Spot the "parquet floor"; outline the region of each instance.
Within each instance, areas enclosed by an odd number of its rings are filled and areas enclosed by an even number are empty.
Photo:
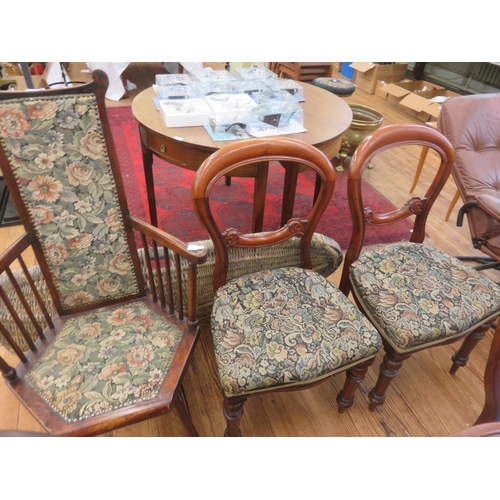
[[[367,394],[374,384],[383,354],[380,353],[361,385],[352,408],[343,414],[338,413],[335,399],[343,384],[344,375],[340,375],[310,390],[267,395],[248,399],[241,428],[244,436],[402,436],[448,436],[474,423],[484,403],[483,374],[493,333],[491,330],[471,355],[468,366],[460,369],[453,377],[448,372],[455,346],[442,346],[426,352],[417,353],[404,363],[399,375],[393,382],[388,392],[385,404],[373,413],[368,412]],[[201,436],[221,436],[225,426],[222,411],[222,400],[217,379],[209,332],[204,330],[186,377],[185,386],[195,425]],[[420,147],[410,147],[375,158],[373,169],[367,171],[365,179],[396,205],[410,198],[409,192],[420,153]],[[436,203],[428,222],[428,242],[443,250],[455,255],[481,254],[472,248],[467,227],[457,228],[455,223],[458,204],[449,221],[445,222],[444,217],[456,188],[451,178]],[[41,427],[2,383],[0,387],[0,429],[42,431]],[[183,429],[175,415],[171,414],[109,433],[115,436],[183,436]],[[384,125],[395,123],[421,123],[376,96],[358,90],[345,101],[367,105],[380,111],[385,116]],[[132,63],[128,69],[128,79],[137,85],[139,89],[130,92],[129,98],[109,105],[128,105],[137,93],[154,83],[154,75],[165,71],[160,63]],[[430,153],[414,195],[423,195],[437,166],[437,157]],[[23,231],[19,228],[2,228],[0,232],[0,248],[4,248]],[[338,282],[340,271],[331,276],[332,282]],[[492,279],[499,279],[497,272],[490,272]],[[8,355],[0,347],[0,355]]]

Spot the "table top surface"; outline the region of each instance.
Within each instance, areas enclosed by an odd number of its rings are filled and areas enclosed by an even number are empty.
[[[291,137],[316,146],[330,142],[341,136],[350,126],[352,119],[352,112],[347,103],[337,96],[325,90],[307,83],[299,82],[304,89],[305,102],[301,103],[304,111],[304,126],[307,131],[302,133],[292,134],[283,137]],[[208,150],[212,152],[236,141],[224,141],[214,142],[203,127],[184,127],[170,128],[165,125],[160,113],[156,108],[153,101],[155,94],[154,89],[151,87],[138,94],[132,102],[132,112],[136,120],[144,127],[166,138],[176,139],[187,145]]]

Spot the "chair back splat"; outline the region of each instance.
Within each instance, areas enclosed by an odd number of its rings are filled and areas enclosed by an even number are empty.
[[[347,371],[344,387],[338,396],[339,411],[343,411],[353,404],[355,392],[381,346],[381,340],[376,331],[350,301],[324,277],[311,269],[310,245],[315,228],[331,198],[335,183],[335,170],[326,156],[316,148],[294,139],[284,138],[266,138],[242,141],[222,148],[205,161],[197,172],[192,187],[193,204],[200,221],[204,224],[214,244],[215,260],[213,279],[215,295],[211,324],[215,353],[224,400],[227,436],[239,436],[244,403],[248,397],[272,391],[305,389],[324,381],[336,373]],[[277,161],[285,165],[297,164],[299,169],[311,170],[318,179],[319,193],[309,214],[286,221],[282,227],[262,233],[244,234],[233,228],[218,228],[211,212],[210,195],[216,182],[245,165],[258,164],[256,185],[267,189],[267,169],[269,161]],[[290,266],[283,261],[267,269],[228,279],[229,261],[239,257],[237,252],[247,250],[262,254],[293,238],[300,238],[298,267]]]
[[[370,393],[370,411],[384,403],[387,389],[398,373],[403,361],[421,350],[466,339],[452,358],[452,375],[461,366],[465,366],[470,352],[500,314],[500,287],[456,258],[424,243],[426,221],[433,204],[446,182],[453,167],[454,155],[453,147],[445,136],[436,130],[422,125],[393,125],[378,130],[364,140],[355,153],[349,168],[348,195],[353,224],[353,234],[345,259],[340,288],[346,295],[352,291],[355,301],[382,336],[385,353],[376,385]],[[437,152],[442,161],[424,197],[411,199],[401,207],[389,213],[377,214],[363,203],[361,188],[361,176],[373,157],[390,148],[415,144],[430,148]],[[366,227],[394,223],[414,215],[414,226],[410,241],[379,245],[372,248],[362,249]]]
[[[205,251],[189,252],[185,243],[129,214],[104,101],[108,80],[104,71],[93,71],[93,82],[84,85],[29,92],[0,92],[0,167],[26,232],[0,256],[0,341],[20,359],[16,369],[0,358],[0,368],[9,387],[51,435],[95,435],[168,412],[176,406],[188,434],[196,436],[181,384],[199,333],[196,306],[196,269],[206,258]],[[142,248],[137,250],[135,235],[142,237]],[[186,281],[180,278],[180,269],[188,268]],[[178,274],[172,280],[171,269]],[[36,264],[27,266],[28,259]]]

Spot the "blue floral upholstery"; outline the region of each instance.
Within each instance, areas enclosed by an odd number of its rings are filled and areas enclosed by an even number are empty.
[[[154,399],[160,390],[181,339],[182,331],[140,301],[134,303],[90,313],[68,319],[54,341],[26,376],[26,380],[48,405],[68,423],[75,422],[139,402]]]
[[[125,236],[124,225],[116,194],[116,187],[112,174],[95,97],[91,95],[74,96],[0,101],[0,140],[6,153],[42,247],[60,296],[63,309],[126,296],[137,293],[138,288]]]
[[[399,353],[410,352],[417,349],[446,341],[470,332],[480,325],[500,315],[500,287],[461,261],[430,246],[416,243],[395,243],[363,252],[357,261],[351,265],[350,275],[353,291],[372,322],[393,348]]]
[[[240,277],[229,281],[217,290],[212,316],[212,331],[219,374],[224,392],[228,396],[241,395],[281,385],[291,386],[318,380],[374,357],[382,345],[381,338],[375,329],[351,302],[335,287],[316,272],[299,268],[279,268]]]

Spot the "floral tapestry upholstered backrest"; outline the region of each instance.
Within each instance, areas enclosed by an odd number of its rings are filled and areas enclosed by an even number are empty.
[[[117,196],[117,189],[112,173],[95,96],[90,94],[14,99],[0,102],[0,141],[39,240],[60,298],[62,310],[69,310],[85,305],[136,294],[139,290],[127,242],[123,219]]]

